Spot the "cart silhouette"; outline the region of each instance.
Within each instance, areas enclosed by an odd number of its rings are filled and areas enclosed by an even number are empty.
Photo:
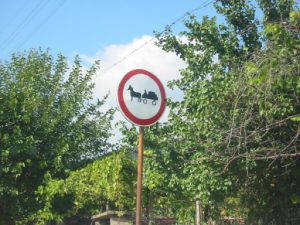
[[[147,99],[152,100],[152,105],[156,105],[156,100],[157,102],[158,98],[155,92],[149,91],[148,94],[146,90],[145,90],[142,96],[143,100],[143,103],[146,104],[147,104]]]

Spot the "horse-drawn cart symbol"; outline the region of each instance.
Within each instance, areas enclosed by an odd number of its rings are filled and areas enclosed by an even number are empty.
[[[133,98],[137,98],[138,102],[141,102],[142,97],[143,99],[143,103],[146,104],[147,104],[147,99],[152,100],[152,105],[156,105],[156,101],[158,100],[158,97],[156,93],[152,91],[148,91],[148,92],[145,90],[142,96],[140,92],[138,92],[134,91],[133,87],[130,85],[129,84],[128,90],[130,91],[131,101],[133,101]]]
[[[155,92],[149,91],[148,94],[146,90],[145,90],[142,96],[143,100],[144,105],[145,104],[147,103],[147,99],[152,100],[153,100],[152,103],[152,105],[156,105],[156,100],[157,102],[158,98]]]

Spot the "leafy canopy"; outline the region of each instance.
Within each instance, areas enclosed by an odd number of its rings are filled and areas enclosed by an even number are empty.
[[[255,9],[251,2],[245,0],[231,1],[219,0],[214,3],[218,12],[224,15],[226,24],[218,24],[215,18],[204,17],[199,22],[195,16],[185,21],[187,30],[183,31],[184,41],[177,38],[170,29],[158,36],[158,43],[165,51],[173,51],[187,63],[187,67],[181,71],[181,78],[170,83],[170,87],[177,87],[183,91],[184,99],[179,102],[171,102],[170,125],[171,129],[166,136],[171,140],[176,139],[174,148],[181,152],[185,160],[180,164],[183,170],[182,184],[194,198],[199,197],[204,207],[216,218],[236,213],[245,218],[252,224],[271,222],[283,225],[288,217],[286,209],[296,207],[299,203],[299,192],[296,187],[299,183],[299,115],[299,64],[299,11],[293,11],[294,1],[277,0],[271,1],[256,1],[263,13],[263,22],[255,18]],[[233,202],[238,205],[235,213],[232,207]]]
[[[71,68],[69,68],[66,58],[59,54],[55,60],[48,51],[32,50],[27,53],[14,54],[9,62],[0,62],[0,158],[1,162],[0,173],[0,217],[7,221],[19,221],[39,209],[41,205],[37,200],[36,192],[39,186],[45,184],[52,178],[65,178],[71,170],[84,166],[93,159],[97,158],[108,150],[112,115],[114,111],[101,112],[100,108],[106,99],[94,101],[92,97],[92,90],[94,86],[91,81],[98,67],[98,62],[86,71],[82,68],[79,57],[75,58]]]

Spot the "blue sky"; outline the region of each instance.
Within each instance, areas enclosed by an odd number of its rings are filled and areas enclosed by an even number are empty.
[[[182,31],[184,27],[181,20],[184,14],[199,7],[196,13],[199,17],[206,15],[212,16],[215,15],[211,0],[153,0],[149,1],[127,0],[20,0],[0,0],[0,61],[9,60],[11,53],[40,47],[44,49],[49,48],[54,56],[59,53],[65,54],[71,64],[75,53],[80,56],[84,65],[88,66],[96,60],[101,60],[100,68],[92,80],[95,84],[94,97],[99,98],[110,92],[109,98],[103,110],[117,106],[115,95],[120,80],[127,72],[138,68],[147,70],[157,75],[166,87],[168,81],[178,78],[180,74],[179,70],[185,67],[185,63],[173,53],[166,53],[156,46],[153,31],[162,32],[165,26],[177,21],[172,27],[175,32]],[[166,88],[168,98],[179,99],[183,96],[179,91]],[[121,113],[117,111],[114,122],[123,120]],[[115,142],[121,135],[115,129]],[[167,121],[168,109],[161,120]]]
[[[54,54],[60,52],[67,56],[71,56],[75,53],[88,54],[93,54],[108,45],[127,43],[138,37],[145,35],[153,35],[153,30],[162,31],[164,27],[181,17],[185,13],[211,1],[203,0],[151,0],[153,1],[123,0],[60,0],[0,0],[0,59],[8,59],[12,52],[22,51],[25,49],[41,47],[44,48],[50,48]],[[199,15],[213,15],[215,14],[211,3],[206,7],[196,13]],[[175,32],[182,29],[182,22],[178,22],[174,27]]]

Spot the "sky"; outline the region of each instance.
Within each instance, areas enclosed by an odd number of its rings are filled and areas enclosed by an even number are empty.
[[[155,45],[154,31],[162,32],[167,25],[172,25],[175,34],[184,29],[182,20],[187,12],[193,12],[200,18],[205,15],[216,16],[211,0],[153,0],[149,1],[135,0],[53,0],[0,0],[0,61],[8,61],[12,53],[26,51],[32,48],[50,49],[51,54],[56,55],[60,52],[67,57],[70,63],[77,53],[81,58],[84,65],[89,66],[96,60],[101,60],[100,68],[94,78],[96,86],[94,92],[95,98],[100,98],[106,94],[111,93],[105,108],[117,106],[115,94],[119,82],[126,73],[134,69],[144,69],[156,74],[166,87],[167,82],[180,76],[179,70],[185,67],[185,63],[178,58],[174,53],[166,53]],[[181,94],[178,90],[172,91],[166,88],[167,96],[176,99],[180,99]],[[121,113],[117,112],[115,122],[122,119]],[[167,120],[167,111],[162,120]]]
[[[150,1],[134,0],[111,0],[107,1],[101,0],[22,0],[0,0],[0,58],[7,57],[13,52],[34,47],[50,48],[55,53],[61,52],[68,56],[72,55],[74,52],[88,55],[93,54],[109,45],[131,43],[133,39],[147,35],[153,35],[153,31],[162,31],[166,25],[170,24],[186,13],[209,2],[208,0],[154,0]],[[213,14],[213,8],[211,3],[207,6],[196,13]],[[180,22],[173,28],[176,30],[182,28],[182,23]]]

